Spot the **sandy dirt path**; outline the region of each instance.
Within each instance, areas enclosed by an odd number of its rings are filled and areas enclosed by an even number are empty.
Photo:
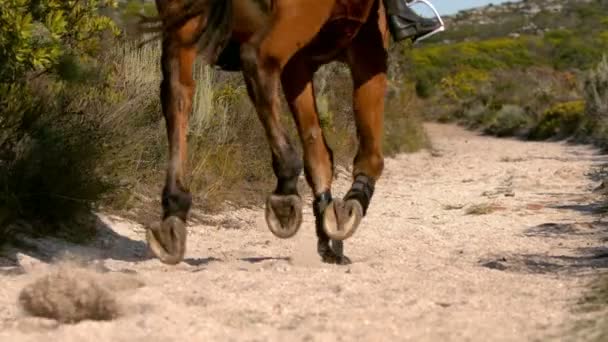
[[[50,320],[27,317],[16,304],[19,290],[54,267],[38,259],[16,253],[17,266],[5,265],[0,274],[0,341],[340,341],[364,340],[461,341],[484,341],[563,340],[570,323],[576,317],[573,308],[597,268],[606,266],[605,251],[599,238],[605,221],[592,213],[598,196],[591,191],[600,184],[588,175],[608,160],[589,147],[547,142],[539,143],[484,137],[450,125],[427,124],[435,149],[386,160],[386,169],[366,218],[354,237],[347,241],[345,251],[355,263],[345,267],[321,264],[317,258],[311,206],[306,205],[304,225],[296,237],[285,242],[274,238],[265,226],[262,209],[240,209],[210,218],[214,223],[190,226],[186,261],[172,268],[148,257],[142,226],[115,217],[101,216],[106,225],[92,246],[73,246],[51,240],[36,241],[42,254],[56,258],[66,251],[88,261],[106,277],[119,273],[131,279],[115,293],[124,310],[119,318],[107,322],[84,321],[77,324],[59,324]],[[335,183],[334,194],[344,194],[348,184],[348,173],[342,170]]]

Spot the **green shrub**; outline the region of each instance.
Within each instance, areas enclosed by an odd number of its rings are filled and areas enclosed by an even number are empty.
[[[598,48],[590,39],[582,39],[577,35],[573,35],[554,44],[552,48],[552,60],[553,66],[557,69],[563,69],[574,68],[584,70],[592,66],[594,62],[600,58],[603,51]]]
[[[531,118],[521,106],[507,104],[503,106],[485,125],[484,132],[500,137],[505,136],[511,136],[516,135],[526,129],[530,124]]]
[[[107,37],[120,33],[110,18],[101,14],[102,10],[116,6],[112,0],[77,1],[41,0],[0,0],[0,113],[0,214],[0,227],[0,237],[7,239],[6,226],[18,218],[44,221],[50,225],[40,225],[38,233],[56,232],[59,221],[68,221],[89,210],[95,201],[101,198],[110,185],[98,171],[102,147],[99,137],[105,134],[101,121],[91,108],[102,108],[106,103],[108,65],[97,61]]]
[[[464,112],[462,114],[459,118],[461,122],[462,122],[470,128],[476,129],[477,128],[486,126],[490,122],[492,121],[496,113],[494,110],[492,110],[485,105],[477,103],[462,111]]]
[[[98,89],[67,84],[62,86],[49,87],[46,92],[38,86],[35,91],[24,88],[18,99],[30,107],[21,116],[18,125],[9,130],[2,126],[2,131],[9,136],[4,145],[4,153],[0,160],[0,209],[11,213],[11,217],[0,228],[0,235],[7,238],[3,231],[6,226],[18,218],[42,222],[35,229],[36,234],[59,234],[63,223],[74,221],[89,213],[93,206],[101,200],[108,191],[116,187],[119,179],[104,172],[103,163],[107,144],[111,139],[113,133],[107,130],[99,111],[92,111],[91,108],[101,107],[108,102],[103,101]],[[83,239],[88,226],[70,233],[70,239],[77,240]],[[40,83],[50,83],[48,79],[40,79]]]
[[[489,79],[488,73],[484,71],[468,68],[464,68],[453,74],[443,78],[440,83],[444,96],[454,100],[462,100],[470,97],[475,94],[477,89],[485,82]]]
[[[416,80],[415,87],[416,93],[420,98],[427,99],[431,97],[433,89],[431,82],[426,78],[420,78]]]
[[[0,82],[5,83],[20,82],[29,71],[49,71],[56,66],[64,55],[76,54],[83,58],[90,58],[100,51],[101,43],[104,33],[111,32],[118,35],[118,29],[110,18],[99,14],[101,9],[116,6],[114,0],[91,0],[86,2],[73,0],[66,1],[62,0],[0,0],[0,24],[0,69]]]
[[[559,137],[561,138],[569,136],[576,132],[579,128],[584,119],[585,102],[581,101],[569,101],[571,102],[558,103],[543,113],[538,124],[533,128],[529,135],[530,138],[535,139],[545,139],[553,137]]]

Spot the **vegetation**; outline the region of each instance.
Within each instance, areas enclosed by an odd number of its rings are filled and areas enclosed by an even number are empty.
[[[553,137],[566,137],[570,136],[578,130],[579,126],[585,119],[585,102],[578,100],[563,103],[559,103],[546,110],[539,119],[539,121],[530,133],[530,137],[534,139],[545,139]]]
[[[465,210],[465,214],[468,215],[487,215],[497,211],[503,209],[503,208],[496,204],[492,203],[482,203],[480,204],[472,205]]]
[[[528,18],[517,12],[499,11],[490,12],[497,24],[474,25],[466,12],[459,14],[445,35],[438,35],[426,46],[392,57],[407,59],[412,67],[412,74],[407,78],[416,83],[416,94],[423,100],[423,117],[444,122],[455,122],[497,136],[519,136],[532,139],[573,138],[606,146],[605,134],[606,130],[605,118],[608,95],[608,66],[602,56],[608,47],[608,3],[601,0],[586,3],[564,0],[562,12],[548,12],[544,9]]]
[[[15,219],[23,216],[53,222],[71,218],[86,208],[108,188],[108,182],[96,176],[96,167],[103,148],[94,140],[104,134],[94,113],[112,94],[104,63],[95,57],[104,49],[104,41],[120,33],[117,26],[99,12],[116,5],[111,1],[51,1],[1,0],[0,5],[0,58],[3,62],[0,66],[0,170],[0,239],[5,238],[2,228]]]

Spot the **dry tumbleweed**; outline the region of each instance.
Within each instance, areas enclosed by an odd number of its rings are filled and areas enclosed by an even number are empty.
[[[117,317],[119,313],[119,306],[112,293],[103,287],[98,276],[94,273],[83,269],[62,267],[27,286],[20,292],[19,303],[26,312],[34,316],[54,319],[63,323],[74,323],[84,320],[110,320]]]

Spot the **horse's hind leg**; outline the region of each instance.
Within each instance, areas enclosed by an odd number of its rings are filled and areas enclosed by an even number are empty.
[[[387,79],[386,75],[387,69],[386,35],[382,34],[377,21],[371,19],[362,29],[351,45],[347,52],[347,62],[350,68],[354,86],[354,100],[353,104],[359,145],[353,167],[353,174],[354,182],[343,200],[334,200],[324,214],[324,226],[327,234],[334,240],[344,240],[351,236],[359,225],[362,218],[366,213],[374,192],[374,187],[383,170],[384,164],[382,151],[384,100]]]
[[[280,238],[291,238],[299,229],[302,219],[302,204],[297,189],[297,181],[302,169],[302,163],[280,122],[279,83],[281,71],[291,57],[304,45],[314,37],[330,14],[334,1],[324,1],[312,2],[305,0],[294,0],[287,2],[274,2],[273,16],[269,26],[257,34],[247,43],[242,46],[241,51],[243,73],[251,99],[255,106],[259,118],[265,129],[272,155],[273,169],[277,179],[277,187],[268,199],[266,205],[266,220],[271,231]]]
[[[295,56],[286,66],[282,74],[282,83],[286,99],[294,116],[304,151],[304,162],[306,179],[313,191],[314,195],[313,209],[315,217],[316,232],[318,239],[318,252],[324,262],[328,263],[347,264],[351,261],[340,252],[336,253],[329,245],[330,240],[323,228],[323,214],[332,199],[331,188],[333,173],[333,153],[327,144],[319,122],[319,118],[314,96],[313,77],[316,66],[309,63],[303,58]]]
[[[169,150],[169,160],[164,188],[162,194],[163,220],[161,226],[151,227],[147,232],[147,238],[151,251],[163,262],[169,264],[177,264],[184,258],[186,239],[186,222],[192,199],[185,182],[187,155],[187,136],[188,120],[191,109],[193,92],[195,85],[192,74],[193,65],[196,55],[196,42],[202,26],[200,17],[195,17],[176,30],[165,34],[162,45],[161,67],[163,77],[160,88],[162,109],[165,119],[167,131]]]

